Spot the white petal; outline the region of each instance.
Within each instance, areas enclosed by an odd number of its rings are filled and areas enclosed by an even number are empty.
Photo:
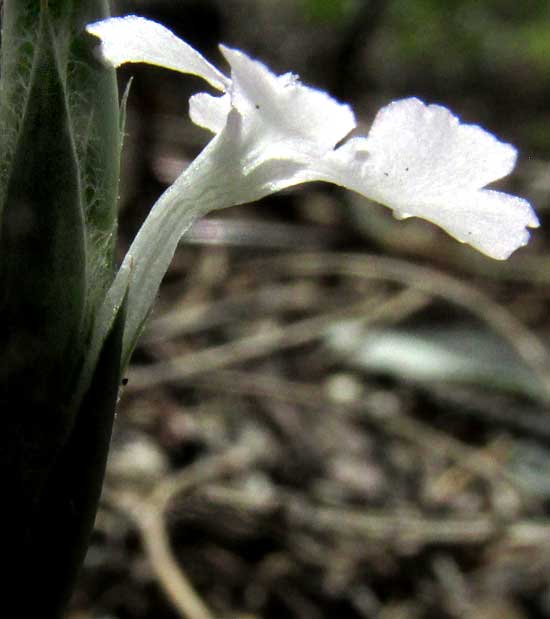
[[[538,227],[539,222],[529,203],[522,198],[501,192],[490,190],[479,190],[472,193],[457,194],[444,205],[423,205],[420,214],[413,211],[411,215],[418,215],[438,225],[459,241],[469,244],[481,252],[495,259],[502,260],[506,259],[518,248],[527,244],[530,236],[527,227]]]
[[[301,142],[309,148],[324,150],[331,149],[355,127],[354,114],[348,105],[339,103],[324,92],[301,84],[296,76],[289,74],[277,76],[261,63],[250,58],[240,51],[220,46],[222,52],[231,66],[232,88],[231,92],[234,104],[241,113],[246,122],[258,117],[264,130],[279,140],[289,140],[294,143]]]
[[[199,93],[190,97],[189,104],[189,112],[191,120],[197,125],[206,129],[214,133],[219,133],[224,127],[227,121],[227,117],[231,108],[231,103],[229,95],[217,96],[213,96],[206,93]]]
[[[435,195],[460,189],[478,189],[493,181],[509,174],[514,167],[516,160],[516,151],[514,147],[499,141],[495,136],[476,125],[460,124],[460,120],[444,107],[437,105],[427,105],[414,97],[390,103],[378,112],[368,136],[368,149],[371,155],[369,164],[377,173],[387,178],[388,191],[400,193],[409,191],[410,179],[414,177],[416,186],[425,193]]]
[[[302,175],[303,180],[325,180],[345,187],[392,208],[397,218],[416,216],[433,222],[459,241],[467,243],[489,256],[498,259],[505,259],[515,250],[527,243],[529,236],[527,228],[539,226],[537,215],[526,200],[509,194],[485,189],[452,187],[446,185],[430,186],[428,177],[417,177],[411,161],[398,176],[395,170],[387,166],[380,167],[368,149],[371,144],[370,138],[353,138],[319,162],[312,162],[307,173]],[[407,158],[407,152],[400,152],[401,157]]]
[[[196,75],[204,79],[217,89],[224,90],[229,86],[229,80],[192,47],[177,37],[169,30],[156,22],[136,16],[131,15],[126,17],[105,19],[88,25],[87,31],[101,39],[101,50],[103,58],[109,63],[116,67],[124,63],[133,63],[140,62],[156,65],[184,73]]]

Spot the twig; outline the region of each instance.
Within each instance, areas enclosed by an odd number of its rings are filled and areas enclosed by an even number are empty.
[[[307,282],[294,282],[290,284],[273,284],[261,287],[255,290],[227,296],[217,301],[181,306],[152,320],[140,343],[147,345],[165,341],[172,338],[210,328],[222,326],[234,320],[235,316],[250,312],[251,306],[259,311],[266,310],[270,312],[303,309],[312,306],[319,306],[322,301],[321,294]]]
[[[328,414],[356,414],[362,417],[368,417],[370,421],[387,432],[438,453],[454,461],[460,469],[492,483],[503,480],[517,494],[523,495],[526,491],[518,485],[517,479],[507,473],[500,461],[491,457],[487,452],[470,447],[459,440],[439,431],[420,421],[395,411],[390,417],[380,417],[362,402],[340,402],[337,407],[325,397],[315,385],[290,381],[259,373],[234,370],[221,370],[211,375],[193,377],[193,383],[204,389],[251,395],[297,404],[301,406],[323,410]]]
[[[164,521],[169,504],[178,495],[189,492],[195,488],[213,479],[219,478],[247,467],[256,456],[255,449],[238,445],[223,454],[200,461],[194,465],[160,481],[146,499],[134,492],[107,489],[104,495],[109,504],[125,513],[137,526],[143,539],[144,549],[161,586],[176,609],[187,619],[213,619],[214,616],[193,587],[182,567],[175,558],[171,549],[169,537]]]
[[[301,253],[294,255],[287,255],[255,262],[251,267],[257,270],[271,269],[278,270],[286,275],[293,274],[316,276],[324,276],[332,274],[369,280],[398,282],[412,289],[447,300],[467,310],[489,325],[510,343],[535,374],[540,384],[543,399],[550,402],[550,360],[548,351],[539,338],[527,328],[507,310],[475,287],[432,269],[400,260],[372,255],[324,253]]]
[[[190,353],[143,368],[132,368],[129,374],[128,392],[136,392],[155,386],[185,379],[233,364],[251,360],[279,350],[301,345],[314,340],[322,335],[332,323],[345,318],[356,317],[367,323],[382,320],[386,322],[404,317],[425,306],[428,301],[425,295],[413,290],[406,290],[388,297],[380,294],[343,309],[337,310],[295,322],[291,324],[221,345]]]
[[[478,544],[487,542],[497,537],[515,546],[536,545],[546,541],[550,534],[550,521],[539,522],[527,520],[506,524],[487,514],[470,517],[427,517],[414,510],[368,511],[350,510],[328,507],[319,507],[297,498],[292,498],[289,502],[289,517],[294,526],[301,525],[319,531],[344,531],[349,534],[394,544]]]
[[[263,498],[255,496],[248,490],[233,489],[229,493],[219,486],[210,485],[199,493],[214,504],[230,506],[236,509],[264,513],[285,510],[289,521],[289,527],[350,535],[398,546],[414,544],[421,546],[432,544],[452,544],[465,545],[486,543],[494,539],[511,546],[520,548],[545,544],[550,537],[550,520],[531,520],[527,519],[510,522],[503,521],[489,512],[473,516],[444,517],[427,516],[415,509],[348,509],[315,504],[296,494],[280,491],[267,502]]]

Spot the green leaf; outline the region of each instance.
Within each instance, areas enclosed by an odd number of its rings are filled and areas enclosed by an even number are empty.
[[[93,326],[80,373],[79,379],[73,394],[72,408],[78,408],[84,395],[90,386],[100,354],[106,340],[122,309],[127,303],[126,298],[128,293],[131,275],[131,269],[123,264],[117,274],[116,278],[95,315]],[[127,363],[123,362],[121,366],[123,371]],[[128,359],[123,350],[123,360]],[[125,313],[125,322],[128,320]]]
[[[100,353],[89,388],[75,417],[74,425],[48,474],[47,479],[40,493],[36,497],[21,495],[25,486],[19,485],[14,493],[7,494],[3,485],[3,495],[6,502],[0,520],[6,539],[3,548],[3,556],[10,566],[9,579],[4,582],[2,608],[17,608],[19,617],[58,619],[70,596],[86,551],[93,525],[102,486],[121,377],[121,351],[125,314],[123,306]]]
[[[77,155],[81,177],[83,204],[86,226],[87,256],[87,299],[88,303],[87,320],[90,327],[94,315],[114,277],[119,171],[122,140],[115,69],[106,67],[95,55],[97,40],[83,30],[87,24],[102,18],[108,14],[107,3],[103,0],[81,0],[73,3],[70,26],[71,37],[67,63],[67,87],[69,110],[74,131]]]
[[[40,20],[38,6],[31,10],[29,6],[23,6],[24,2],[18,3],[8,1],[4,3],[2,15],[2,51],[0,69],[1,78],[0,83],[0,221],[2,215],[7,184],[29,93],[36,46],[38,40]]]
[[[49,408],[58,405],[61,411],[68,402],[82,350],[86,283],[86,255],[84,221],[79,170],[62,69],[59,62],[54,32],[48,14],[43,14],[40,19],[40,28],[35,50],[27,101],[18,132],[17,142],[6,187],[0,239],[1,252],[0,273],[0,342],[3,358],[0,368],[0,391],[20,396],[20,406]]]
[[[86,23],[106,15],[106,2],[92,0],[5,0],[2,39],[2,78],[0,90],[0,207],[0,409],[3,421],[0,448],[0,481],[3,499],[0,522],[4,537],[3,556],[11,571],[3,589],[3,608],[16,608],[20,617],[58,618],[69,595],[85,550],[97,506],[120,381],[121,345],[125,320],[124,295],[106,322],[84,385],[81,376],[89,344],[92,321],[113,280],[120,145],[119,112],[114,71],[105,68],[93,55],[94,40],[83,31]]]
[[[47,15],[51,32],[50,44],[54,48],[60,81],[65,89],[69,119],[76,156],[81,188],[81,201],[86,227],[86,246],[87,294],[86,327],[90,328],[94,312],[114,278],[118,187],[122,136],[119,126],[118,96],[115,71],[101,63],[95,54],[97,40],[85,32],[86,24],[108,16],[108,0],[4,0],[3,15],[0,98],[0,219],[5,205],[7,189],[32,83],[33,66],[39,53],[40,24],[42,17]]]

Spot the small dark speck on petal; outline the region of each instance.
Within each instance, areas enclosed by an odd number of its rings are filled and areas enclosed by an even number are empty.
[[[260,109],[260,105],[258,104],[256,104],[255,107],[255,109],[259,110]]]
[[[389,173],[388,172],[384,172],[384,174],[387,178],[389,175]]]

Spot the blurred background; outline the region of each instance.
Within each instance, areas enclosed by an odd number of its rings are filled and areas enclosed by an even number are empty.
[[[548,357],[550,274],[547,227],[550,181],[550,4],[544,0],[385,0],[130,0],[114,2],[114,14],[136,13],[162,22],[224,70],[218,42],[242,49],[280,73],[290,71],[352,106],[365,133],[380,106],[407,95],[448,106],[465,121],[481,125],[520,150],[516,171],[496,187],[528,198],[536,208],[542,224],[529,244],[503,263],[489,260],[424,221],[395,221],[389,210],[332,185],[312,184],[213,215],[195,225],[182,241],[133,364],[121,400],[104,495],[89,553],[69,615],[73,619],[296,619],[423,618],[514,619],[550,617],[550,365]],[[206,144],[210,136],[187,119],[188,97],[206,88],[202,81],[153,67],[134,65],[119,70],[121,91],[133,77],[129,99],[121,203],[120,241],[121,257],[152,204]]]

